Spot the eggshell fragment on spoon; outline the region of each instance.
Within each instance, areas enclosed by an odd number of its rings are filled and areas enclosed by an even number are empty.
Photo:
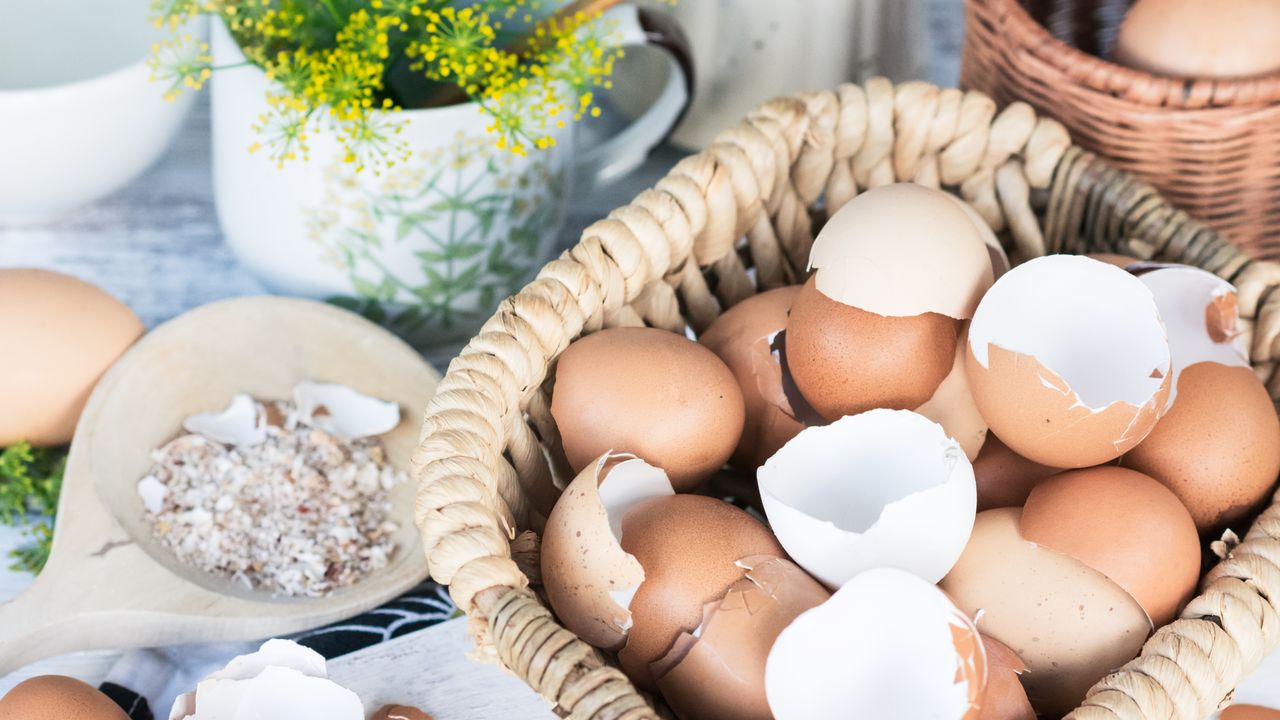
[[[933,583],[942,578],[960,556],[971,531],[975,514],[976,492],[972,468],[961,446],[937,424],[914,412],[879,409],[841,419],[827,426],[806,428],[776,454],[757,472],[764,510],[779,541],[796,562],[828,587],[837,588],[865,569],[897,566]]]
[[[266,418],[258,404],[253,398],[245,394],[239,394],[234,397],[226,408],[219,412],[198,413],[189,417],[183,422],[183,428],[191,433],[202,435],[212,440],[237,447],[251,447],[262,443],[266,438]]]
[[[691,633],[682,633],[665,657],[651,665],[659,689],[678,717],[706,720],[768,720],[772,717],[765,695],[764,676],[767,657],[779,633],[801,613],[824,602],[831,593],[787,559],[754,555],[738,562],[747,571],[744,577],[732,585],[724,597],[706,605],[703,624]]]
[[[327,432],[349,438],[371,437],[387,433],[400,423],[400,409],[398,404],[367,396],[345,385],[329,383],[303,382],[294,387],[293,394],[300,422]]]
[[[585,469],[568,485],[547,520],[541,544],[542,573],[550,603],[566,626],[583,640],[597,647],[616,650],[624,645],[633,622],[630,607],[634,594],[645,578],[644,569],[636,558],[621,547],[622,521],[627,511],[643,500],[672,495],[674,491],[665,473],[632,455],[606,453]]]
[[[328,680],[324,660],[318,653],[291,641],[275,639],[265,642],[257,652],[235,658],[223,669],[208,676],[198,684],[195,691],[178,697],[170,713],[170,720],[238,720],[245,718],[305,717],[311,720],[364,720],[363,705],[354,693]]]
[[[986,654],[975,626],[938,588],[906,572],[890,568],[876,568],[856,576],[822,604],[800,615],[779,636],[768,656],[765,684],[769,704],[777,720],[843,720],[847,718],[941,718],[959,720],[976,717],[988,676]]]
[[[1102,262],[1078,256],[1055,255],[1038,258],[1016,267],[994,284],[983,299],[970,325],[966,366],[975,403],[992,430],[1016,453],[1046,466],[1074,468],[1110,462],[1134,447],[1149,433],[1165,409],[1170,388],[1171,360],[1165,329],[1150,290],[1128,272]]]

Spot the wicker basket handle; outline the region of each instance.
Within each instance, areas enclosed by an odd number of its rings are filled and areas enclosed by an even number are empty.
[[[555,358],[580,334],[608,325],[644,322],[661,327],[703,329],[727,306],[757,291],[794,282],[804,275],[813,229],[812,208],[821,195],[833,209],[865,189],[901,180],[956,188],[994,228],[1008,230],[1021,257],[1078,249],[1081,218],[1097,215],[1095,194],[1107,192],[1106,170],[1071,146],[1063,127],[1018,102],[999,111],[987,96],[912,82],[896,87],[881,78],[865,83],[768,102],[703,152],[679,162],[662,181],[584,232],[580,243],[544,268],[533,282],[507,300],[450,366],[427,410],[420,446],[415,454],[416,518],[432,575],[471,617],[482,648],[574,718],[651,718],[657,715],[599,653],[559,626],[527,586],[537,572],[536,553],[511,551],[518,530],[539,530],[555,494],[542,445],[554,448],[557,438],[541,389]],[[1216,590],[1223,583],[1244,586],[1244,581],[1215,577],[1209,591],[1222,623],[1186,619],[1158,633],[1147,646],[1155,657],[1112,677],[1090,696],[1095,708],[1144,700],[1147,686],[1179,688],[1171,647],[1239,647],[1239,661],[1203,656],[1226,688],[1275,638],[1259,634],[1278,625],[1262,612],[1256,591]],[[1242,281],[1242,315],[1272,312],[1255,338],[1255,350],[1270,362],[1280,338],[1280,312],[1273,312],[1267,290],[1280,281],[1280,268],[1249,262],[1223,241],[1193,228],[1170,236],[1144,221],[1168,210],[1135,184],[1125,236],[1136,250],[1192,258],[1196,248],[1211,247],[1219,273]],[[1252,536],[1237,549],[1239,576],[1256,571],[1273,535]],[[736,247],[744,236],[757,277],[749,277]],[[1174,667],[1164,676],[1148,667],[1162,662]],[[1210,614],[1199,599],[1187,613]],[[1049,204],[1043,221],[1032,206]]]

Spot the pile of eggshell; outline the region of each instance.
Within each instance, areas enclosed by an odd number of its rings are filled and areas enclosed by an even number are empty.
[[[814,243],[807,283],[766,291],[729,309],[696,340],[655,328],[623,327],[594,332],[573,343],[558,359],[551,402],[565,457],[575,473],[547,521],[541,547],[544,592],[564,625],[593,646],[616,653],[621,668],[641,690],[660,691],[679,718],[935,718],[960,720],[1059,717],[1080,703],[1091,684],[1134,657],[1154,629],[1173,620],[1192,596],[1201,572],[1201,535],[1246,524],[1280,475],[1280,422],[1266,390],[1248,363],[1231,284],[1196,268],[1061,255],[1037,258],[1010,269],[998,241],[971,209],[948,193],[902,183],[867,191],[833,215]],[[765,522],[705,489],[727,464],[739,475],[755,476]]]

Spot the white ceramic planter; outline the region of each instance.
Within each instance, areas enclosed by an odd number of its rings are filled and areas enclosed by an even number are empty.
[[[40,221],[107,195],[127,183],[155,161],[169,144],[194,99],[190,92],[171,102],[163,99],[167,86],[151,80],[146,61],[153,43],[164,35],[149,23],[149,0],[0,0],[0,223]],[[203,34],[204,20],[189,28],[196,36]]]
[[[378,320],[423,350],[470,336],[501,299],[524,285],[555,252],[564,218],[572,164],[576,161],[572,125],[558,133],[556,147],[519,157],[497,148],[486,116],[473,104],[398,113],[391,120],[405,123],[399,137],[412,152],[409,160],[379,174],[343,162],[344,152],[332,132],[313,133],[309,160],[278,167],[265,150],[250,154],[248,147],[261,140],[250,126],[265,109],[269,81],[258,67],[246,66],[220,72],[213,81],[213,170],[218,217],[230,246],[244,265],[276,292],[334,301]],[[683,92],[656,119],[651,112],[639,120],[658,127],[651,137],[628,141],[630,147],[647,142],[650,147],[675,120],[684,104]],[[215,22],[211,44],[218,64],[238,63],[243,57],[225,26]]]

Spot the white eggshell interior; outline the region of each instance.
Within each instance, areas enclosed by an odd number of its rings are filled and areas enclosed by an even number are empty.
[[[959,319],[969,319],[982,293],[993,283],[992,255],[979,231],[962,206],[948,198],[948,193],[909,183],[902,183],[872,189],[852,199],[829,219],[812,245],[809,265],[816,270],[816,288],[826,296],[841,303],[884,316],[914,316],[932,311]]]
[[[955,720],[966,717],[970,709],[968,684],[957,671],[960,661],[953,636],[953,626],[962,626],[971,632],[973,627],[937,587],[901,570],[882,568],[869,570],[853,578],[824,603],[799,615],[778,637],[767,659],[765,682],[767,699],[776,720],[845,720],[849,718],[932,718]]]
[[[621,457],[629,458],[610,467],[598,487],[598,497],[607,517],[611,531],[618,544],[617,552],[621,553],[622,523],[624,517],[630,509],[640,502],[658,497],[674,495],[674,491],[668,477],[664,471],[632,455],[615,455],[608,453],[600,459],[597,472],[602,471],[606,463]],[[610,597],[621,608],[629,612],[630,605],[640,585],[610,591]],[[629,624],[621,630],[631,629]]]
[[[761,467],[757,476],[764,509],[774,533],[795,562],[830,588],[838,587],[859,573],[874,567],[897,567],[935,584],[957,561],[972,531],[976,506],[976,487],[972,467],[960,445],[933,422],[913,412],[877,409],[802,431]]]
[[[367,396],[345,385],[325,383],[303,382],[295,386],[293,393],[300,423],[348,438],[369,437],[384,434],[395,428],[400,423],[400,409],[398,404]],[[326,412],[320,412],[322,407]]]
[[[1229,366],[1249,367],[1248,350],[1245,337],[1241,334],[1217,343],[1209,333],[1206,323],[1206,310],[1218,298],[1236,293],[1234,286],[1213,274],[1198,268],[1180,265],[1169,265],[1145,271],[1137,277],[1150,289],[1167,331],[1172,363],[1172,376],[1169,404],[1176,398],[1178,374],[1188,366],[1202,362],[1213,362]]]
[[[1118,401],[1139,407],[1150,401],[1170,368],[1169,344],[1152,293],[1143,282],[1122,269],[1084,256],[1054,255],[1033,259],[1009,271],[992,286],[980,303],[969,328],[969,344],[978,363],[987,368],[989,344],[1032,357],[1062,378],[1086,407],[1098,412]]]
[[[266,437],[266,420],[264,415],[259,412],[258,405],[249,395],[239,394],[234,397],[225,410],[218,412],[202,413],[189,416],[182,425],[188,432],[204,436],[215,441],[239,447],[249,447],[262,443]]]

